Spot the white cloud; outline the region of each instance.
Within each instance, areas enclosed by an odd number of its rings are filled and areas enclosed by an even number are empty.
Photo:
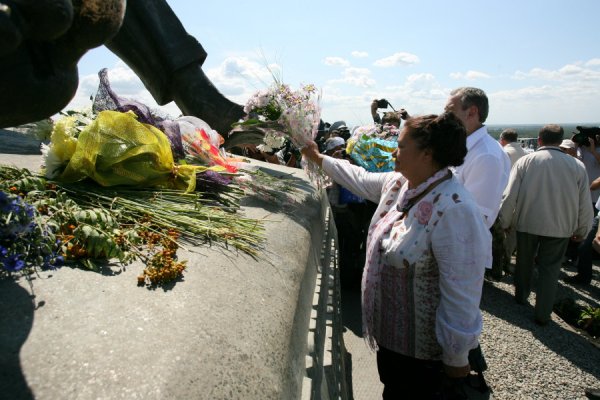
[[[219,66],[205,71],[206,75],[220,92],[233,101],[241,104],[245,104],[252,94],[258,90],[264,89],[271,85],[274,76],[280,77],[281,73],[281,67],[276,64],[265,65],[254,61],[246,57],[227,57]]]
[[[549,70],[537,67],[530,70],[528,72],[518,71],[514,73],[513,78],[517,80],[534,79],[540,80],[561,82],[562,81],[577,81],[581,80],[592,81],[600,81],[600,71],[593,68],[599,66],[600,66],[600,59],[592,59],[580,65],[574,64],[568,64],[556,70]]]
[[[570,76],[577,75],[583,72],[585,70],[584,69],[578,66],[570,64],[571,65],[566,65],[558,70],[559,74],[566,77],[566,76]]]
[[[465,79],[478,76],[487,78],[489,87],[505,87],[501,90],[490,89],[486,90],[490,100],[490,114],[487,123],[508,125],[513,124],[578,123],[598,124],[599,119],[600,99],[597,95],[600,91],[600,57],[583,62],[565,64],[555,69],[533,68],[526,72],[514,73],[515,77],[519,75],[524,81],[501,84],[501,76],[479,75],[478,71],[462,73],[461,77]],[[372,75],[361,69],[349,69],[344,79],[329,82],[330,85],[323,88],[323,119],[329,121],[344,120],[350,125],[371,123],[369,108],[370,102],[374,99],[387,98],[396,109],[405,108],[413,115],[441,112],[450,91],[453,87],[447,87],[431,73],[417,73],[409,75],[400,84],[385,86],[359,86],[352,88],[339,85],[359,76],[370,79]]]
[[[108,78],[111,86],[119,96],[128,97],[138,95],[146,90],[141,80],[124,62],[120,61],[114,67],[108,69]],[[98,79],[96,76],[95,82],[98,84]]]
[[[490,117],[499,122],[528,123],[541,123],[598,122],[597,110],[600,106],[596,93],[600,90],[600,81],[594,82],[584,81],[570,81],[562,83],[548,83],[541,85],[530,85],[519,88],[488,93],[490,100]]]
[[[352,51],[351,55],[354,57],[359,58],[364,58],[368,57],[369,54],[367,52],[363,51]]]
[[[366,88],[374,86],[376,82],[371,76],[371,71],[366,68],[361,68],[351,67],[349,68],[345,68],[342,74],[342,78],[328,81],[331,84],[346,84],[358,87]]]
[[[489,95],[496,100],[511,102],[517,101],[536,101],[550,97],[554,97],[556,94],[554,86],[546,85],[541,86],[530,86],[517,89],[497,91]]]
[[[550,80],[555,80],[558,76],[557,72],[553,71],[545,70],[541,68],[533,68],[528,72],[516,71],[513,77],[518,80],[522,80],[531,78],[535,79]]]
[[[337,66],[346,67],[351,66],[349,62],[343,58],[339,57],[326,57],[324,60],[324,64],[330,66]]]
[[[373,99],[385,98],[392,104],[395,109],[405,108],[413,115],[434,113],[442,110],[450,90],[443,87],[431,73],[421,73],[408,76],[406,80],[397,85],[381,87],[374,85],[353,90],[337,85],[340,81],[330,82],[331,85],[323,88],[324,96],[323,103],[323,119],[327,121],[345,120],[350,125],[363,125],[372,123],[370,112],[370,104]]]
[[[258,81],[270,84],[272,81],[272,74],[279,75],[282,69],[276,64],[270,64],[266,66],[245,57],[227,57],[218,67],[206,70],[206,74],[217,87],[220,86],[214,83],[218,81],[222,82],[241,81],[247,82],[248,81],[254,82]]]
[[[458,80],[470,80],[485,79],[489,79],[490,77],[491,76],[483,72],[470,70],[465,73],[458,72],[452,73],[450,73],[450,77],[453,79]]]
[[[596,67],[600,66],[600,58],[594,58],[584,63],[584,66],[589,67]]]
[[[430,84],[436,82],[435,76],[433,74],[427,73],[421,73],[417,74],[413,74],[409,75],[406,79],[408,85],[413,85],[425,83]]]
[[[175,104],[171,103],[162,107],[158,105],[154,99],[144,86],[138,76],[123,62],[119,60],[113,67],[108,69],[108,79],[111,87],[116,94],[121,97],[136,100],[153,108],[161,108],[166,112],[174,116],[181,113]],[[79,87],[74,97],[66,108],[76,110],[89,108],[92,104],[90,97],[94,97],[98,89],[99,79],[97,74],[89,74],[80,77]]]
[[[420,62],[420,59],[416,55],[404,52],[400,52],[392,55],[375,61],[373,65],[380,67],[388,67],[410,65],[416,64]]]

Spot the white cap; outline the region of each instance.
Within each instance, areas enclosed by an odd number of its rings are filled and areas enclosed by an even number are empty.
[[[329,151],[339,146],[341,146],[345,145],[345,140],[341,137],[336,136],[328,139],[327,138],[325,151]]]
[[[570,139],[564,139],[559,146],[559,147],[569,149],[574,149],[576,148],[576,144]]]

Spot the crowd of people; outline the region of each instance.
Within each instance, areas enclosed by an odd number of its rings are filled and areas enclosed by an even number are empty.
[[[597,137],[591,136],[586,144],[574,137],[566,138],[562,126],[548,124],[539,131],[535,152],[525,151],[518,142],[518,131],[505,129],[498,140],[489,135],[485,123],[489,110],[487,95],[480,88],[462,87],[451,92],[443,112],[438,115],[411,116],[404,110],[383,115],[391,120],[377,119],[377,109],[386,105],[375,99],[371,106],[375,126],[391,122],[396,128],[396,147],[392,155],[393,171],[368,171],[348,156],[353,134],[343,123],[336,126],[325,136],[301,150],[302,156],[318,164],[332,180],[329,192],[332,208],[340,207],[341,191],[350,191],[357,203],[374,205],[357,227],[344,250],[344,228],[341,229],[341,269],[347,267],[343,251],[349,251],[350,261],[364,263],[361,286],[364,336],[377,353],[378,372],[384,385],[383,399],[391,399],[412,390],[426,398],[461,398],[460,387],[468,376],[480,376],[482,391],[487,387],[482,373],[487,367],[477,340],[483,327],[479,307],[484,279],[501,280],[508,274],[514,274],[515,302],[529,305],[531,290],[536,290],[533,320],[542,327],[550,321],[561,268],[565,260],[577,265],[578,273],[565,279],[572,284],[589,285],[592,278],[592,261],[600,247],[600,238],[597,234],[600,180],[600,153],[596,149]],[[349,224],[348,213],[344,216],[338,211],[335,222]]]

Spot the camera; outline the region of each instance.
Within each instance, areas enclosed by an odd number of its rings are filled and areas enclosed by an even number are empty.
[[[380,108],[387,108],[389,104],[389,102],[385,99],[379,99],[381,100],[377,100],[377,107]]]
[[[577,126],[576,128],[578,132],[575,132],[572,138],[573,142],[580,146],[591,146],[590,140],[593,140],[595,145],[599,144],[596,136],[600,135],[600,127],[591,127]]]

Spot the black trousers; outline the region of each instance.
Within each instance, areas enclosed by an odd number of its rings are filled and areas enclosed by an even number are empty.
[[[427,400],[446,400],[463,398],[462,393],[463,379],[450,379],[444,374],[442,362],[438,360],[421,360],[403,355],[384,348],[380,347],[377,353],[377,364],[380,380],[384,385],[383,400],[402,400],[411,398]]]

